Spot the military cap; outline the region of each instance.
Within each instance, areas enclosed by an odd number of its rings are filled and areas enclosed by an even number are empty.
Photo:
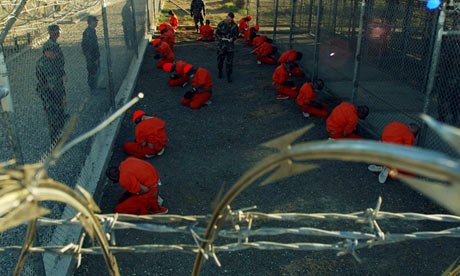
[[[87,18],[87,22],[97,22],[98,20],[99,19],[95,16],[89,15]]]
[[[54,44],[53,42],[48,40],[43,46],[43,51],[52,51],[57,52],[58,48],[58,46],[55,42]]]
[[[233,12],[229,12],[227,16],[233,19],[234,19],[235,16]]]
[[[60,31],[60,29],[59,25],[55,24],[51,24],[53,25],[49,25],[48,28],[48,32],[51,32]]]

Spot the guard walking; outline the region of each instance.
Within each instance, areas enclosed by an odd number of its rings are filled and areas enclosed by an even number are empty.
[[[234,50],[234,41],[238,38],[239,34],[238,27],[234,21],[234,15],[231,11],[224,20],[219,23],[216,29],[216,38],[218,39],[217,52],[217,58],[219,74],[218,77],[222,79],[222,73],[224,61],[225,59],[227,78],[228,82],[233,82],[231,77],[232,73]]]

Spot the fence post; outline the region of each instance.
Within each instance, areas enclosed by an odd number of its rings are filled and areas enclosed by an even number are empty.
[[[293,34],[295,26],[295,16],[296,0],[291,0],[291,18],[290,22],[289,39],[289,48],[292,49]]]
[[[130,0],[132,11],[132,16],[133,32],[134,48],[135,53],[137,58],[139,57],[138,48],[138,42],[137,35],[136,22],[135,13],[134,0]]]
[[[0,95],[1,103],[1,108],[3,121],[6,129],[7,139],[11,147],[13,152],[14,158],[18,164],[23,164],[24,160],[22,152],[16,130],[13,123],[11,119],[11,115],[13,114],[14,110],[11,94],[6,63],[3,50],[3,46],[0,46],[0,85],[2,89],[0,92],[0,94],[4,94],[2,98]]]
[[[109,40],[109,34],[107,17],[106,4],[106,0],[102,0],[101,2],[102,8],[103,28],[104,34],[104,43],[106,52],[107,74],[108,79],[107,82],[107,88],[109,92],[111,100],[111,104],[115,109],[115,95],[113,78],[112,65],[111,56],[111,52]]]
[[[273,33],[273,41],[276,41],[277,26],[278,16],[279,0],[275,0],[274,14],[274,18]]]
[[[314,61],[314,65],[312,77],[311,81],[318,78],[319,64],[320,41],[321,22],[322,18],[322,0],[318,0],[317,13],[317,19],[315,33],[315,40]]]
[[[260,0],[256,0],[256,23],[255,21],[256,25],[259,25],[259,14]]]
[[[401,54],[402,64],[399,69],[399,77],[403,76],[403,72],[405,72],[406,66],[407,57],[406,53],[408,48],[409,41],[411,40],[411,22],[413,11],[413,0],[408,0],[405,11],[405,13],[403,21],[403,49]]]
[[[431,61],[425,92],[425,99],[422,113],[427,115],[432,91],[433,90],[434,82],[437,70],[437,65],[438,65],[444,28],[444,25],[446,17],[446,13],[445,11],[446,7],[446,3],[444,3],[438,17],[436,31],[436,37],[432,52]]]
[[[307,27],[307,33],[310,33],[311,31],[312,20],[313,12],[313,8],[314,0],[310,0],[309,9],[309,15]]]
[[[350,99],[351,102],[354,103],[355,96],[357,92],[359,85],[360,70],[361,64],[361,49],[363,37],[364,19],[366,8],[366,0],[362,0],[361,3],[360,13],[359,24],[359,29],[356,50],[355,55],[355,59],[352,85],[353,83],[352,91]]]
[[[336,34],[337,17],[338,5],[338,0],[334,0],[333,6],[332,17],[332,31],[334,38]]]

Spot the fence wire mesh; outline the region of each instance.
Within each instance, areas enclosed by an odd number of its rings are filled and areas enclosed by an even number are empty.
[[[2,149],[0,156],[1,160],[6,160],[16,157],[10,145],[12,141],[20,145],[24,163],[33,163],[44,159],[56,145],[71,116],[77,116],[78,120],[71,132],[71,138],[82,134],[97,125],[114,104],[114,97],[126,75],[131,62],[137,55],[138,46],[145,38],[146,31],[154,18],[154,8],[158,14],[161,1],[154,1],[147,7],[148,2],[144,0],[108,1],[78,1],[28,1],[2,42],[2,54],[4,58],[7,75],[14,112],[4,112],[0,134]],[[84,175],[90,173],[82,170],[93,141],[88,140],[70,150],[49,171],[50,176],[74,187],[78,178],[87,180],[89,184],[93,181]],[[19,5],[13,1],[1,1],[0,23],[3,29]],[[16,241],[25,228],[20,228],[0,234],[0,244],[6,245]],[[0,274],[10,276],[13,262],[10,255],[0,259]],[[39,244],[49,244],[53,232],[52,228],[48,231],[40,231]],[[53,211],[51,217],[60,217],[64,205],[51,203],[46,206]],[[88,16],[93,16],[99,20],[94,30],[88,30]],[[54,28],[52,32],[59,34],[53,43],[50,39],[49,26],[55,24],[59,27],[59,32]],[[13,125],[17,135],[17,141],[9,140],[6,133]]]
[[[283,50],[292,48],[304,53],[301,63],[311,78],[321,78],[326,82],[327,90],[340,99],[353,101],[357,104],[364,104],[370,107],[371,112],[365,124],[370,132],[379,136],[385,125],[395,120],[407,123],[421,123],[419,113],[427,113],[426,106],[430,107],[428,114],[445,122],[458,126],[458,94],[454,88],[458,82],[458,33],[444,33],[441,44],[437,47],[436,38],[439,18],[441,13],[448,13],[441,31],[458,30],[458,4],[451,2],[445,11],[441,9],[427,10],[425,2],[412,0],[394,1],[372,0],[280,0],[271,2],[251,0],[247,2],[248,13],[259,16],[259,21],[265,23],[270,22],[274,25],[266,24],[265,32],[272,32],[276,44]],[[430,131],[426,129],[420,137],[418,145],[455,154],[449,147]],[[438,67],[433,89],[429,89],[430,72],[434,66]],[[439,51],[439,63],[433,63],[434,54]]]

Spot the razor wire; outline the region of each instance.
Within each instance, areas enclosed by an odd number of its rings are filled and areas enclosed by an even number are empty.
[[[265,250],[284,250],[317,251],[328,250],[337,251],[337,255],[351,254],[360,262],[356,250],[406,241],[442,238],[460,238],[460,227],[453,227],[438,231],[421,231],[409,233],[385,233],[378,224],[384,220],[417,221],[428,221],[459,224],[460,220],[459,216],[440,214],[400,213],[380,211],[381,198],[379,198],[376,209],[369,208],[364,211],[349,213],[268,213],[248,211],[257,207],[244,208],[240,210],[230,211],[226,219],[229,229],[221,229],[217,236],[227,239],[237,239],[235,243],[215,244],[211,243],[203,252],[207,257],[211,256],[218,266],[220,264],[215,252],[230,252],[250,249]],[[154,253],[170,251],[182,253],[194,254],[200,250],[199,241],[203,241],[204,228],[196,226],[200,223],[205,223],[211,216],[149,215],[140,216],[117,214],[103,214],[97,216],[111,241],[111,253]],[[135,230],[159,233],[174,233],[192,236],[196,244],[150,244],[115,246],[115,230]],[[311,220],[333,221],[338,220],[351,220],[358,224],[368,224],[370,231],[366,232],[355,231],[331,230],[312,227],[265,227],[260,224],[254,228],[254,224],[258,221],[268,222],[273,221],[306,223]],[[71,243],[59,246],[38,246],[30,248],[30,253],[75,254],[79,259],[81,254],[98,255],[102,253],[98,246],[86,247],[81,242],[77,244]],[[319,243],[307,242],[285,243],[259,240],[264,237],[271,237],[280,235],[287,235],[325,237],[340,239],[340,241],[331,243]],[[64,220],[58,220],[41,217],[38,221],[40,227],[60,225],[73,226],[79,226],[78,216]],[[15,251],[20,250],[22,246],[5,246],[0,248],[0,252]],[[250,241],[256,235],[258,240]],[[185,225],[174,225],[178,223],[185,223]]]

